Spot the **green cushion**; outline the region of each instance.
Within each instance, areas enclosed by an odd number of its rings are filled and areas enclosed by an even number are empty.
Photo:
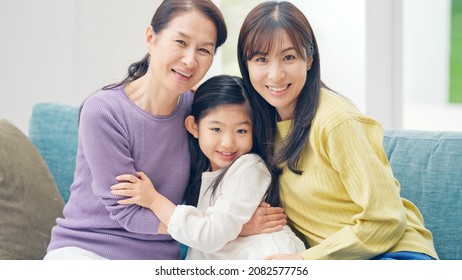
[[[55,224],[56,218],[62,215],[62,211],[64,204],[56,185],[44,161],[35,147],[23,133],[11,123],[5,120],[0,120],[0,259],[42,259],[46,253],[46,249],[50,239],[51,229]]]
[[[67,202],[70,194],[70,186],[73,181],[77,148],[78,120],[79,107],[48,103],[38,103],[33,108],[32,115],[29,126],[29,138],[38,149],[45,160],[53,176],[65,202]]]
[[[427,227],[432,231],[437,252],[441,259],[462,259],[462,237],[461,233],[462,221],[462,132],[442,132],[420,131],[397,129],[385,130],[384,146],[394,173],[401,185],[401,195],[414,203],[422,213]]]

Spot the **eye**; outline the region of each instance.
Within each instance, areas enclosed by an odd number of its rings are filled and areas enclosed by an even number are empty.
[[[263,53],[257,53],[253,55],[249,60],[249,62],[264,63],[268,61],[267,58],[267,56]]]
[[[248,130],[244,129],[238,129],[236,132],[239,134],[244,134],[248,133]]]
[[[211,128],[210,130],[213,132],[219,133],[220,131],[221,133],[221,129],[219,128]]]
[[[206,54],[212,54],[212,52],[208,49],[204,48],[200,48],[197,50],[201,53]]]
[[[254,61],[260,63],[262,63],[267,62],[267,58],[263,56],[259,57],[254,58]]]
[[[294,55],[290,54],[285,56],[284,56],[283,60],[285,61],[289,61],[297,59],[296,58]]]
[[[185,41],[183,40],[177,39],[179,40],[175,40],[178,45],[185,46],[187,45]]]

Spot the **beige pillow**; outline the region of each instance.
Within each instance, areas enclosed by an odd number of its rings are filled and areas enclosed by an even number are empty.
[[[50,239],[51,229],[55,224],[56,217],[61,216],[64,204],[53,178],[44,161],[35,147],[23,133],[7,120],[0,120],[0,259],[42,259],[46,253],[46,249]]]

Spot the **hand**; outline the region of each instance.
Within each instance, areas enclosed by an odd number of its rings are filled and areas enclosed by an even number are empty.
[[[161,222],[159,225],[157,233],[160,234],[168,234],[168,230],[167,226],[163,223]]]
[[[275,232],[281,230],[283,226],[287,224],[287,217],[281,207],[271,207],[268,203],[262,202],[257,209],[251,218],[243,227],[241,231],[240,236],[248,236],[263,233],[268,233]]]
[[[125,196],[130,197],[117,202],[120,204],[135,204],[139,205],[143,207],[149,208],[153,202],[157,192],[149,178],[142,172],[137,172],[137,176],[129,174],[122,175],[115,177],[119,181],[125,181],[111,186],[111,193],[115,195],[121,196]]]
[[[300,255],[296,254],[281,254],[277,255],[274,255],[263,258],[266,260],[303,260],[303,259]]]

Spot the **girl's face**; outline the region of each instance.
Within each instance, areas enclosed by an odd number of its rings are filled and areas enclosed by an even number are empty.
[[[185,122],[187,130],[196,138],[198,138],[200,148],[210,162],[212,171],[227,167],[238,157],[251,151],[253,143],[252,140],[252,121],[248,113],[249,108],[245,105],[221,105],[210,112],[196,124],[193,116],[188,116]]]
[[[178,15],[169,22],[167,27],[157,34],[153,32],[152,27],[148,28],[146,36],[148,49],[151,56],[150,65],[150,71],[158,91],[170,93],[172,92],[183,93],[195,86],[203,78],[213,62],[217,32],[216,28],[213,22],[197,11],[193,11]]]
[[[261,53],[256,55],[247,61],[247,65],[251,83],[257,92],[270,104],[275,107],[281,119],[286,120],[291,118],[299,95],[306,81],[307,76],[307,72],[310,68],[313,60],[310,55],[306,60],[298,55],[291,40],[285,31],[281,31],[280,36],[280,43],[275,43],[269,54]]]

